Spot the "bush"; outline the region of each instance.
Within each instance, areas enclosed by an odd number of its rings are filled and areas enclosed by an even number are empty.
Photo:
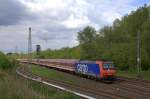
[[[12,67],[11,63],[5,55],[1,52],[0,53],[0,68],[3,69],[7,69]]]
[[[145,71],[149,70],[150,66],[150,65],[146,64],[143,64],[141,67],[143,71]]]

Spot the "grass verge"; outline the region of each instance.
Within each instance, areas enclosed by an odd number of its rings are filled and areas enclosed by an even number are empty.
[[[133,70],[126,71],[122,71],[118,70],[117,73],[118,76],[122,76],[132,78],[137,78],[137,77],[139,74],[138,75],[137,71]],[[147,80],[150,80],[150,70],[146,71],[142,71],[140,72],[140,77]]]
[[[31,65],[33,75],[34,74],[39,75],[46,78],[56,80],[62,80],[62,81],[74,84],[74,83],[78,83],[78,81],[76,79],[72,78],[72,75],[66,74],[65,74],[62,72],[56,70],[50,69],[43,67],[41,67],[37,65]]]
[[[62,91],[53,87],[42,84],[34,81],[28,80],[25,79],[15,74],[15,72],[9,71],[0,70],[1,74],[0,72],[0,99],[80,99],[81,97],[75,95],[67,92]]]
[[[35,74],[39,75],[43,77],[45,77],[51,79],[58,80],[62,80],[66,82],[73,83],[77,83],[79,82],[74,79],[71,79],[69,76],[69,78],[64,75],[64,73],[54,70],[46,68],[41,67],[37,65],[32,65],[32,73]],[[131,71],[132,70],[127,71],[123,71],[117,70],[117,76],[120,76],[132,78],[137,78],[138,73],[136,73],[138,72],[134,70],[133,72],[133,70]],[[150,80],[150,70],[148,71],[141,71],[141,77],[146,80]]]
[[[62,73],[58,71],[49,69],[47,68],[43,68],[37,65],[33,65],[31,66],[32,68],[32,73],[34,74],[41,75],[39,76],[45,77],[51,79],[57,80],[61,80],[72,83],[77,83],[77,81],[73,79],[67,77]],[[134,70],[124,71],[117,70],[117,75],[120,76],[132,78],[137,78],[138,73],[136,73],[138,72]],[[141,71],[141,76],[143,79],[150,80],[150,70],[148,71]]]

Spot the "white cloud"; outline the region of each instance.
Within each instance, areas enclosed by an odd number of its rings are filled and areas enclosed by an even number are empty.
[[[60,13],[65,12],[68,7],[68,3],[69,5],[70,0],[64,0],[66,1],[62,0],[20,0],[20,2],[21,2],[27,6],[30,10],[31,12],[37,14],[41,16],[45,16],[58,17],[59,14],[60,16]]]
[[[69,15],[71,16],[66,20],[63,22],[61,23],[63,24],[68,28],[79,28],[84,26],[90,23],[90,20],[86,17],[88,16],[80,16],[77,18],[72,14],[73,15]]]
[[[78,44],[77,37],[77,32],[87,25],[90,25],[96,28],[97,30],[105,25],[111,25],[113,21],[117,18],[121,18],[124,15],[137,8],[137,6],[133,4],[138,1],[134,0],[12,0],[14,1],[18,1],[22,4],[19,4],[20,10],[17,10],[17,4],[11,4],[9,5],[13,5],[13,9],[8,9],[12,11],[2,11],[7,13],[9,12],[13,12],[17,11],[21,12],[18,20],[16,19],[16,24],[8,24],[8,26],[2,24],[4,23],[13,22],[6,19],[0,17],[0,20],[3,20],[3,23],[0,23],[0,50],[7,51],[7,52],[13,50],[17,46],[18,46],[18,50],[25,51],[27,50],[28,28],[28,27],[32,27],[32,31],[33,43],[34,47],[37,44],[41,44],[41,45],[43,49],[48,48],[60,48],[66,46],[74,46]],[[10,19],[13,19],[13,16],[10,15],[14,13],[9,13]],[[49,40],[47,44],[46,44],[44,40],[45,38]],[[8,7],[1,3],[0,5],[3,5],[4,8]],[[0,11],[4,9],[0,6]],[[26,15],[27,12],[27,16],[20,16],[22,15]],[[24,19],[20,18],[20,17],[25,17]],[[14,20],[13,23],[15,22]]]
[[[120,19],[122,15],[116,12],[110,11],[109,12],[105,12],[102,14],[102,18],[105,19],[106,23],[111,24],[112,24],[113,20],[116,20],[114,19],[119,18]]]

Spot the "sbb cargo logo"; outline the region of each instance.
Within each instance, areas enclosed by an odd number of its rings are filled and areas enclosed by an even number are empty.
[[[78,72],[83,72],[84,73],[88,72],[88,68],[87,64],[78,64],[77,67]]]

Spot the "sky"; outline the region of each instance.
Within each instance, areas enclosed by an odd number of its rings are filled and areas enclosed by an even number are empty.
[[[63,47],[70,46],[68,47],[78,46],[77,33],[78,32],[88,25],[93,26],[97,31],[101,28],[106,25],[111,25],[116,18],[120,19],[122,17],[125,15],[130,13],[130,12],[135,10],[139,7],[144,5],[145,4],[150,4],[150,0],[0,0],[0,51],[6,52],[27,52],[28,48],[28,30],[30,26],[32,29],[32,41],[33,51],[35,50],[35,46],[40,43],[42,50],[44,50],[48,48],[53,49],[59,49]]]

